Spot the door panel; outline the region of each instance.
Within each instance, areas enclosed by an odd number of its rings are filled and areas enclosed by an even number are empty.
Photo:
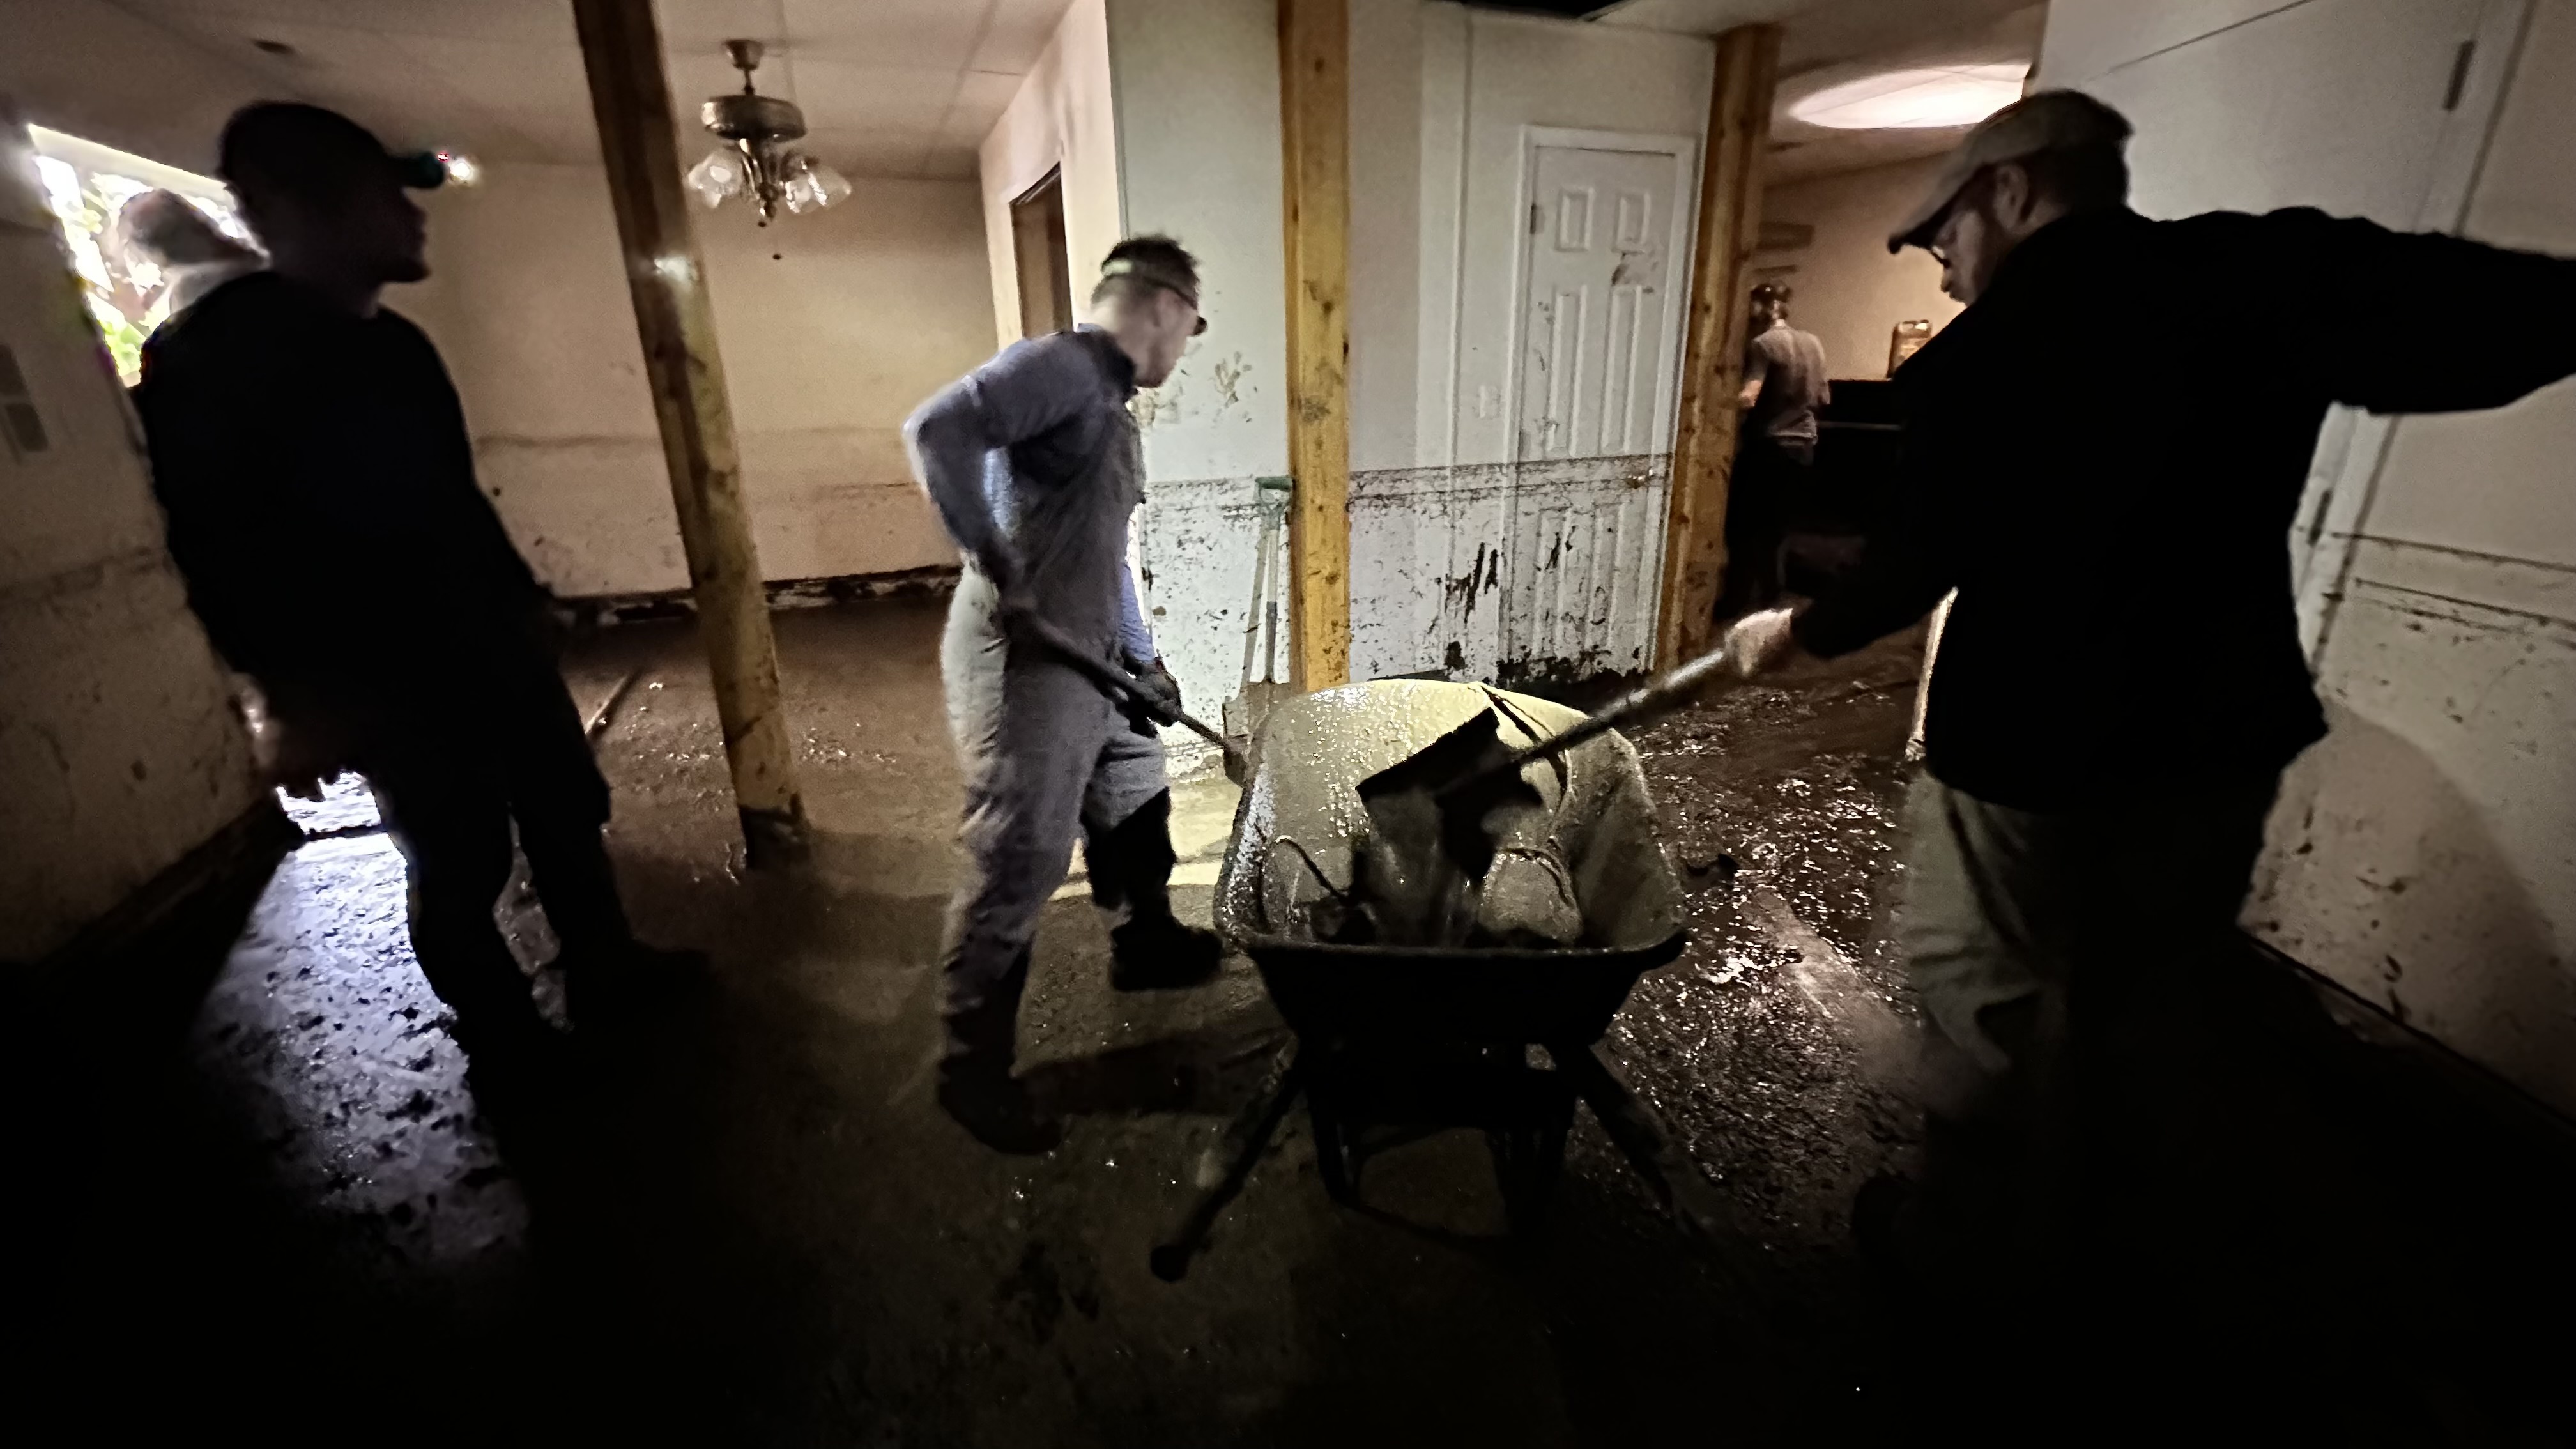
[[[1514,459],[1510,479],[1503,620],[1503,674],[1508,678],[1569,678],[1644,668],[1650,657],[1664,493],[1664,437],[1678,362],[1676,320],[1684,269],[1670,253],[1682,171],[1670,153],[1544,145],[1532,157]]]

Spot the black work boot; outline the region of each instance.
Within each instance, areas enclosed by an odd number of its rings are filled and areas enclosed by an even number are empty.
[[[1027,964],[1025,955],[1009,980],[995,987],[983,1000],[967,1007],[949,1006],[945,1018],[947,1038],[939,1069],[937,1096],[942,1109],[985,1146],[1010,1155],[1043,1155],[1061,1142],[1061,1124],[1039,1111],[1024,1085],[1013,1074],[1017,1008],[1025,983]]]
[[[1112,988],[1125,992],[1184,988],[1204,984],[1218,973],[1225,950],[1214,932],[1182,924],[1165,907],[1159,914],[1139,916],[1112,928]]]
[[[1086,828],[1085,855],[1094,903],[1111,922],[1113,988],[1124,992],[1196,986],[1212,978],[1220,967],[1224,949],[1214,933],[1180,923],[1171,911],[1168,886],[1175,859],[1169,828],[1171,797],[1166,790],[1109,829]]]

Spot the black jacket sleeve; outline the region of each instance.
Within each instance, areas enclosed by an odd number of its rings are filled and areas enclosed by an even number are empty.
[[[2267,257],[2289,309],[2278,321],[2325,394],[2334,400],[2382,413],[2459,411],[2499,407],[2576,372],[2576,260],[2501,248],[2442,234],[2400,233],[2361,220],[2332,218],[2312,210],[2290,210],[2262,217]]]

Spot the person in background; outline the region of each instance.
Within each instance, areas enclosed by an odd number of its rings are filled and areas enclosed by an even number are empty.
[[[576,1024],[694,970],[697,957],[642,946],[631,932],[602,839],[610,799],[555,661],[551,605],[477,484],[461,401],[428,337],[379,302],[385,286],[425,279],[425,220],[404,189],[437,184],[433,160],[395,157],[353,120],[310,105],[259,102],[234,114],[221,135],[220,168],[271,259],[270,270],[233,278],[187,306],[147,340],[137,395],[172,554],[212,643],[259,691],[280,739],[278,773],[292,783],[354,768],[368,780],[408,868],[410,937],[424,976],[456,1014],[455,1036],[481,1062],[539,1060],[555,1039],[493,914],[513,870],[513,828],[561,951],[556,961]]]
[[[1138,387],[1160,386],[1203,327],[1195,258],[1170,239],[1146,235],[1117,243],[1104,262],[1086,326],[1020,342],[921,406],[906,427],[916,473],[966,560],[942,649],[949,713],[967,782],[962,836],[969,864],[952,903],[943,971],[941,1103],[969,1132],[1002,1151],[1041,1151],[1056,1138],[1012,1074],[1015,1029],[1039,913],[1062,879],[1079,829],[1094,901],[1112,922],[1114,989],[1185,987],[1212,977],[1223,954],[1213,934],[1178,922],[1169,902],[1171,798],[1159,736],[1014,628],[1018,620],[1040,616],[1097,656],[1141,676],[1175,709],[1180,696],[1143,620],[1128,559],[1129,525],[1143,488],[1139,435],[1127,405]]]
[[[1775,604],[1782,592],[1782,550],[1791,508],[1805,494],[1812,472],[1819,433],[1817,410],[1830,400],[1826,358],[1819,338],[1788,323],[1789,287],[1765,282],[1752,290],[1736,459],[1730,480],[1726,526],[1727,570],[1721,617],[1730,617]]]
[[[1934,1036],[1924,1177],[1874,1181],[1854,1211],[1864,1246],[1938,1296],[1985,1301],[2027,1348],[2061,1332],[2064,1308],[2115,1274],[2130,1287],[2201,1267],[2192,1248],[2253,1241],[2232,1214],[2195,1238],[2189,1215],[2139,1161],[2142,1143],[2207,1140],[2164,1116],[2199,1090],[2213,1024],[2244,999],[2235,931],[2284,767],[2326,731],[2298,632],[2286,540],[2329,405],[2421,413],[2500,407],[2576,372],[2576,262],[2298,210],[2150,221],[2127,208],[2127,120],[2085,94],[2045,90],[2001,110],[1973,129],[1889,244],[1930,250],[1963,311],[1896,374],[1905,445],[1898,520],[1825,598],[1738,621],[1727,643],[1758,670],[1801,652],[1830,658],[1912,625],[1956,588],[1927,704],[1925,773],[1911,787],[1901,944]],[[2229,344],[2263,365],[2221,405],[2176,408],[2173,381],[2204,368],[2208,337],[2195,327],[2136,325],[2213,294],[2230,297]],[[2391,311],[2388,296],[2441,294],[2439,312]],[[1977,1349],[2008,1363],[2021,1348],[1978,1338]]]
[[[265,267],[262,254],[227,235],[193,203],[177,193],[156,189],[135,195],[118,211],[117,235],[129,254],[149,263],[161,273],[164,317],[175,316],[225,283]]]

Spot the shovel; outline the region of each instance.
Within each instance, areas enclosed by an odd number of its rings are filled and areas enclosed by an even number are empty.
[[[1514,751],[1504,747],[1497,735],[1498,723],[1490,707],[1418,752],[1360,782],[1357,791],[1380,834],[1399,854],[1412,858],[1415,871],[1448,877],[1432,890],[1433,899],[1453,898],[1457,880],[1481,881],[1495,854],[1490,818],[1496,811],[1536,800],[1521,774],[1527,766],[1556,757],[1613,730],[1685,704],[1738,661],[1722,646],[1650,681],[1564,731]],[[1440,862],[1428,859],[1435,848]]]
[[[1102,689],[1112,700],[1129,704],[1158,723],[1177,723],[1221,749],[1231,771],[1246,767],[1245,752],[1217,730],[1186,713],[1157,704],[1152,694],[1134,677],[1097,656],[1049,622],[1033,615],[1021,614],[1008,626],[1017,636],[1032,641]]]

